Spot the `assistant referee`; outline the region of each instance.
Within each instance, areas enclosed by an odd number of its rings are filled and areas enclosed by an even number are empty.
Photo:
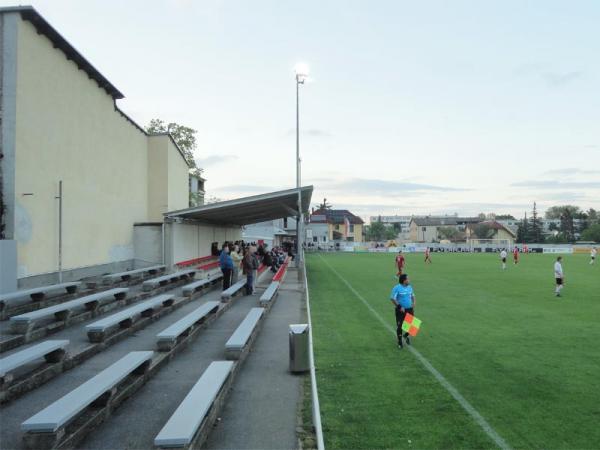
[[[395,308],[395,314],[397,326],[397,332],[398,346],[401,350],[403,348],[402,331],[402,325],[407,313],[414,315],[415,298],[414,293],[407,274],[402,274],[399,278],[399,282],[392,290],[390,300]],[[410,345],[410,338],[408,333],[404,333],[404,338],[407,345]]]

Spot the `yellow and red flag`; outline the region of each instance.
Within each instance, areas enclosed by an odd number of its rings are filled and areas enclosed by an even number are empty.
[[[418,319],[412,315],[407,313],[405,316],[402,326],[403,331],[408,333],[411,336],[416,336],[420,329],[420,326],[422,322],[420,319]]]

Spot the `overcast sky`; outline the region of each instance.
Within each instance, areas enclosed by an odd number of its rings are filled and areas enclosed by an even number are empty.
[[[293,66],[298,60],[310,64],[313,81],[301,88],[301,143],[303,184],[314,184],[313,204],[325,197],[337,208],[347,208],[364,217],[371,215],[498,212],[522,216],[536,200],[541,209],[565,202],[600,209],[600,1],[507,1],[403,1],[251,0],[237,1],[147,0],[143,1],[33,0],[32,5],[127,97],[118,104],[143,126],[154,116],[198,129],[198,162],[206,171],[208,195],[228,199],[295,186],[295,93]]]

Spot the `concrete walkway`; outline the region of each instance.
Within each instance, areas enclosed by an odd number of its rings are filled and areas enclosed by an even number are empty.
[[[297,281],[297,271],[290,268],[276,302],[272,307],[254,345],[254,349],[246,360],[229,396],[220,421],[211,434],[204,447],[212,449],[294,449],[299,447],[296,433],[297,421],[297,405],[300,400],[300,388],[303,378],[289,373],[288,325],[292,323],[304,323],[306,319],[302,290]]]

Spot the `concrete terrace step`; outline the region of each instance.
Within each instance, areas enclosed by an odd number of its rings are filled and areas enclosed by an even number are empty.
[[[76,292],[81,285],[81,282],[69,282],[17,291],[0,295],[0,309],[17,306],[32,301],[37,301],[41,300],[50,294],[60,295],[61,294],[72,294]]]
[[[181,335],[187,332],[195,325],[204,321],[209,314],[215,314],[219,307],[220,302],[216,301],[209,301],[157,334],[157,344],[159,349],[164,349],[169,350]]]
[[[57,351],[64,350],[69,343],[69,340],[48,340],[29,347],[4,358],[0,359],[0,378],[4,378],[9,373],[23,366],[43,357],[47,357],[51,354],[56,354]]]
[[[118,326],[126,327],[131,325],[135,318],[139,316],[143,316],[153,312],[153,310],[159,306],[171,306],[174,301],[174,295],[168,294],[164,294],[156,296],[104,318],[86,326],[85,328],[91,341],[95,343],[98,339],[102,339],[105,332],[111,328]]]
[[[129,353],[125,356],[61,398],[22,423],[21,430],[29,432],[55,432],[69,422],[79,413],[105,393],[109,391],[130,374],[152,359],[153,351],[135,351]]]

